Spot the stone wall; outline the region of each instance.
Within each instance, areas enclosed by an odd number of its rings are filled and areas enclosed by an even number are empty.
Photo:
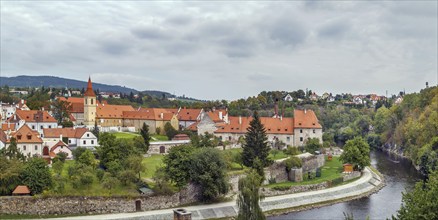
[[[291,169],[289,173],[289,180],[295,182],[302,182],[303,180],[303,173],[302,168],[298,168],[296,169]]]
[[[343,177],[343,181],[345,182],[350,180],[353,179],[357,178],[361,176],[361,172],[357,171],[354,171],[354,172],[346,174]]]
[[[277,190],[270,188],[261,188],[260,191],[263,195],[267,197],[281,195],[297,193],[302,192],[312,191],[324,189],[329,187],[328,183],[327,182],[323,182],[323,183],[307,185],[291,186],[289,189],[285,190]]]
[[[288,181],[288,174],[285,166],[284,161],[280,161],[282,162],[274,162],[271,166],[266,169],[265,170],[265,184],[268,184],[270,179],[275,179],[276,182],[283,182]]]
[[[64,214],[98,214],[113,213],[136,212],[136,201],[141,201],[141,210],[145,211],[170,208],[192,203],[197,202],[197,195],[199,195],[199,187],[195,185],[190,184],[180,192],[167,196],[148,196],[126,197],[98,197],[76,196],[67,197],[61,196],[44,197],[40,196],[16,196],[0,197],[0,214],[16,214],[20,215],[24,214],[31,215],[52,215],[56,214],[60,215]]]
[[[303,158],[302,159],[302,164],[303,172],[313,171],[320,167],[324,166],[325,162],[325,158],[323,154],[319,154],[321,155],[314,155],[309,157]]]

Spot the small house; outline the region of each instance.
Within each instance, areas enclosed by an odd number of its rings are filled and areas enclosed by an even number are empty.
[[[342,172],[347,173],[352,173],[353,171],[353,165],[348,163],[344,164],[343,165],[344,171]]]
[[[30,195],[30,191],[28,187],[24,185],[18,185],[14,190],[12,193],[13,196],[28,196]]]

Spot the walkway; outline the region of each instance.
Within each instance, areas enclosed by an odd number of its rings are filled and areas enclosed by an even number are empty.
[[[343,185],[331,188],[315,191],[269,197],[266,198],[260,203],[263,211],[291,208],[319,203],[357,196],[371,192],[384,181],[367,167],[364,171],[364,173],[361,178],[353,182]],[[207,205],[202,205],[183,207],[183,208],[192,213],[192,219],[197,219],[220,218],[233,216],[237,215],[237,210],[236,201],[227,202]],[[157,210],[131,213],[107,214],[103,215],[83,216],[66,218],[63,219],[77,220],[94,219],[173,219],[173,209],[164,209],[162,210]]]

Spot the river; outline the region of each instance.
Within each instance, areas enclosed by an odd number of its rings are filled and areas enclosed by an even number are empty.
[[[377,193],[371,195],[371,196],[359,199],[304,211],[290,213],[285,215],[269,217],[270,220],[297,219],[344,219],[343,213],[352,213],[355,219],[365,219],[368,217],[371,219],[384,219],[391,218],[391,215],[395,215],[401,204],[402,194],[406,189],[411,189],[420,178],[419,174],[408,160],[395,157],[380,151],[373,151],[371,154],[371,164],[379,170],[384,175],[386,186]]]

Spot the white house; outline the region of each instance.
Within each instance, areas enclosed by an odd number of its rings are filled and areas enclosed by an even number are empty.
[[[96,136],[86,128],[54,128],[50,129],[43,129],[43,138],[44,142],[53,142],[64,141],[71,148],[80,147],[84,147],[93,150],[98,146],[98,141]]]
[[[284,101],[292,102],[293,101],[293,97],[289,94],[288,94],[284,97]]]
[[[31,129],[36,131],[41,134],[43,133],[43,129],[46,128],[57,128],[58,126],[57,120],[50,115],[47,111],[29,110],[21,110],[17,109],[14,115],[7,120],[8,123],[12,123],[16,125],[16,128],[19,128],[25,124],[29,126]]]
[[[11,137],[7,139],[5,148],[9,147],[9,146],[11,142],[11,138],[15,138],[16,140],[18,150],[26,156],[35,156],[33,155],[41,156],[42,154],[42,147],[43,141],[40,137],[39,133],[33,130],[26,124],[22,126],[16,131],[11,133]]]
[[[10,117],[14,114],[15,114],[16,108],[16,106],[14,105],[3,103],[0,102],[0,121],[4,121]]]

